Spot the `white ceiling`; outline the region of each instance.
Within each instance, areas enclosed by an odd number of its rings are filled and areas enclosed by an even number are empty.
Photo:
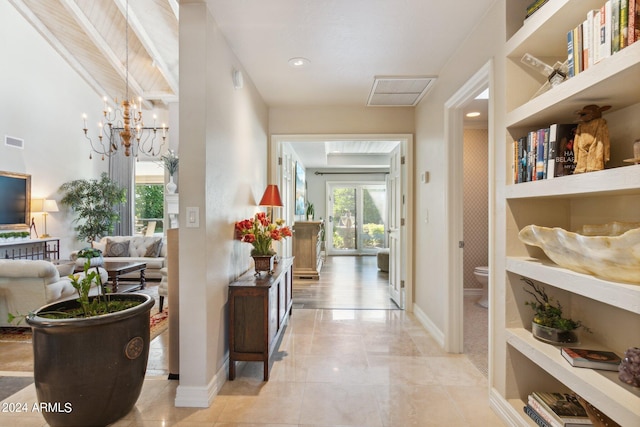
[[[268,106],[366,105],[376,77],[437,77],[448,60],[467,36],[469,31],[495,0],[467,0],[462,2],[431,0],[204,0],[231,47]],[[100,96],[121,97],[124,91],[126,47],[125,38],[127,0],[9,0],[22,14],[96,91]],[[179,0],[129,0],[129,83],[131,95],[143,97],[147,108],[178,100],[178,44]],[[306,57],[310,64],[300,69],[292,68],[287,62],[294,57]]]

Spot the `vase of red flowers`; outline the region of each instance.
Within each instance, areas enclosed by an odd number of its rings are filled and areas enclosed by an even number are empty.
[[[273,272],[276,253],[272,247],[272,242],[281,240],[292,235],[291,229],[284,224],[284,220],[278,219],[272,222],[270,218],[263,212],[259,212],[252,218],[236,222],[235,225],[236,239],[252,244],[253,248],[251,254],[254,260],[256,275],[259,275],[263,270],[270,274]]]

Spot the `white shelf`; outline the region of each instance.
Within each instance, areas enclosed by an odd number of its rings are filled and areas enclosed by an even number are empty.
[[[587,104],[612,105],[610,112],[636,104],[640,96],[640,84],[637,84],[637,79],[640,74],[640,43],[635,43],[630,46],[603,60],[594,66],[507,113],[506,120],[507,127],[516,128],[546,126],[552,123],[573,123],[577,117],[575,112]],[[619,81],[626,81],[631,83],[622,86]]]
[[[637,199],[640,194],[640,164],[599,171],[518,184],[507,183],[499,188],[496,209],[501,219],[496,226],[496,267],[505,266],[506,271],[497,272],[495,294],[501,298],[492,308],[493,317],[504,334],[498,334],[492,349],[492,364],[495,369],[491,385],[501,393],[496,405],[510,425],[529,426],[533,423],[522,411],[527,394],[537,389],[567,388],[582,396],[601,411],[623,426],[640,426],[640,390],[619,381],[617,372],[572,367],[562,356],[559,348],[536,340],[528,329],[513,325],[522,325],[522,314],[515,300],[520,297],[518,277],[523,276],[562,290],[569,310],[598,310],[594,317],[599,320],[600,342],[588,342],[596,338],[581,336],[583,347],[603,348],[604,341],[620,350],[637,337],[636,327],[640,319],[640,285],[611,282],[563,268],[548,260],[509,256],[513,254],[526,255],[514,229],[521,224],[578,224],[608,221],[617,216],[626,221],[638,221]],[[522,24],[527,1],[506,1],[505,25],[509,38],[504,46],[506,56],[504,129],[506,146],[529,131],[547,127],[553,123],[575,123],[577,118],[576,111],[589,104],[613,106],[604,116],[610,123],[612,138],[628,138],[640,131],[640,122],[623,118],[628,113],[610,114],[640,104],[640,42],[632,44],[537,97],[530,99],[543,79],[521,61],[523,54],[528,53],[547,63],[567,59],[567,33],[585,20],[588,11],[602,7],[606,0],[550,0]],[[511,162],[505,161],[503,167],[508,180],[512,178]],[[609,209],[607,203],[614,203],[616,211]],[[559,206],[559,211],[550,211],[553,206]],[[624,327],[624,320],[632,327]],[[507,157],[512,154],[507,147]]]
[[[587,297],[640,315],[640,285],[626,284],[607,281],[588,275],[571,271],[561,267],[549,261],[542,261],[534,258],[514,257],[507,257],[506,264],[506,269],[511,272],[536,280],[573,293]]]
[[[569,197],[591,197],[601,195],[617,195],[640,194],[640,164],[627,166],[580,174],[558,177],[551,179],[506,185],[505,190],[505,199],[523,199],[544,197],[548,198]]]
[[[619,381],[617,372],[572,367],[562,356],[559,348],[536,340],[529,331],[523,328],[507,329],[507,343],[569,388],[575,391],[592,404],[623,426],[640,426],[640,388],[634,388]]]
[[[567,35],[568,31],[584,21],[588,10],[599,8],[604,4],[606,0],[550,0],[543,6],[537,12],[524,22],[523,26],[508,40],[506,47],[507,57],[522,57],[526,52],[536,56],[567,56]]]

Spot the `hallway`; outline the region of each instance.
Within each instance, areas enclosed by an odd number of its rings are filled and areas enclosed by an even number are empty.
[[[390,300],[388,288],[388,273],[378,270],[376,256],[326,256],[321,272],[319,280],[307,279],[294,279],[293,286],[293,299],[294,309],[308,309],[312,308],[331,309],[398,309],[397,305]]]
[[[166,379],[168,333],[164,333],[152,342],[147,375],[141,396],[131,412],[113,426],[122,427],[147,426],[287,427],[374,426],[406,427],[504,425],[489,407],[487,379],[466,355],[446,354],[412,314],[396,308],[388,302],[385,274],[377,270],[375,257],[332,257],[323,268],[320,281],[295,281],[293,314],[274,357],[270,381],[262,382],[262,363],[239,363],[236,380],[226,382],[209,408],[176,408],[173,403],[179,382]],[[45,427],[43,418],[37,413],[3,414],[2,421],[13,425]],[[30,408],[36,400],[34,385],[29,385],[3,402],[27,403]],[[312,308],[311,294],[319,296],[318,305],[335,305],[333,309]],[[5,372],[0,375],[28,375],[28,372]],[[227,375],[223,367],[219,375]]]

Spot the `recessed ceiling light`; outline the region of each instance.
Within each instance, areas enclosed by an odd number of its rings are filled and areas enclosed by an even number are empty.
[[[466,114],[466,117],[472,118],[480,116],[482,114],[479,112],[471,112]]]
[[[289,60],[288,62],[291,67],[296,68],[300,68],[304,67],[310,63],[310,62],[307,58],[299,57],[295,57],[290,59]]]

